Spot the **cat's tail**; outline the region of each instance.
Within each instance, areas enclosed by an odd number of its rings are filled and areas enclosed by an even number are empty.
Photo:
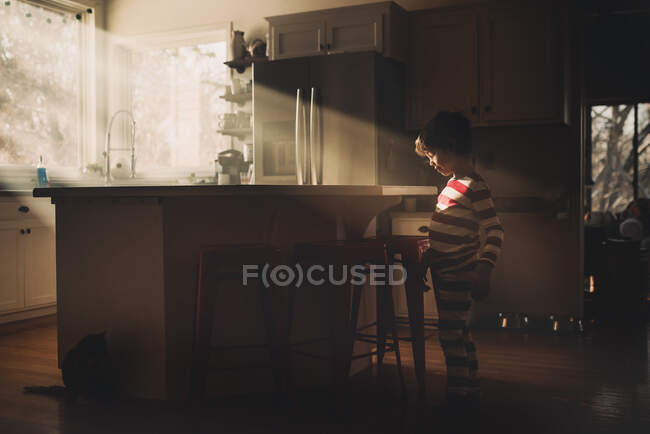
[[[25,386],[23,390],[24,394],[36,394],[52,396],[57,397],[63,397],[67,389],[63,386],[52,385],[54,386]]]

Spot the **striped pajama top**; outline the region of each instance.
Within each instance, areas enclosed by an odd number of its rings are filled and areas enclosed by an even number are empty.
[[[495,265],[500,253],[504,235],[500,220],[496,212],[488,185],[476,172],[461,178],[452,177],[439,195],[436,208],[432,215],[429,230],[431,260],[429,264],[432,271],[445,280],[465,280],[467,273],[475,267],[479,260]],[[481,230],[485,231],[485,241],[482,248],[479,235]]]

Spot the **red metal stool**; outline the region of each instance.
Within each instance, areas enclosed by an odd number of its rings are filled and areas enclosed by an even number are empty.
[[[289,367],[288,358],[288,336],[283,339],[277,332],[277,318],[274,318],[271,299],[274,290],[273,286],[266,287],[260,282],[259,286],[261,303],[264,316],[266,343],[262,345],[241,345],[226,347],[211,346],[211,342],[214,322],[214,313],[219,285],[224,279],[243,278],[243,264],[259,265],[258,271],[260,275],[264,264],[280,264],[282,259],[280,251],[269,246],[252,244],[235,244],[231,245],[210,246],[202,250],[200,260],[198,289],[196,301],[196,315],[192,371],[191,398],[200,400],[204,398],[207,375],[209,370],[210,354],[215,351],[221,351],[251,348],[268,348],[271,362],[269,367],[257,365],[250,368],[271,367],[277,392],[282,390],[283,381],[289,378],[286,371]]]
[[[382,377],[384,352],[395,351],[402,393],[406,393],[402,370],[398,336],[396,330],[393,301],[390,286],[386,284],[376,286],[377,320],[359,330],[358,325],[358,316],[363,286],[350,281],[351,274],[348,269],[348,279],[339,287],[330,285],[328,289],[328,302],[329,336],[325,338],[319,338],[293,343],[294,352],[307,356],[331,361],[332,386],[347,382],[352,360],[377,354],[378,376]],[[338,267],[343,266],[374,264],[388,266],[386,246],[382,241],[336,241],[308,243],[296,245],[294,252],[295,262],[304,268],[309,265],[334,266]],[[331,351],[329,356],[322,356],[302,351],[298,348],[306,344],[329,339]],[[353,356],[354,343],[358,340],[376,344],[376,350],[369,353]],[[293,308],[297,289],[293,287],[289,293],[289,317],[291,322],[293,316]],[[376,326],[376,335],[361,332],[371,326]],[[389,327],[393,343],[386,343],[386,327]],[[352,298],[350,306],[350,287],[352,291]]]
[[[418,236],[386,236],[379,240],[386,243],[388,257],[394,260],[396,254],[400,254],[402,264],[406,271],[405,288],[411,337],[400,339],[411,341],[413,350],[415,371],[419,389],[419,393],[421,397],[425,395],[425,375],[426,371],[425,356],[424,311],[424,272],[423,255],[430,247],[429,238]]]

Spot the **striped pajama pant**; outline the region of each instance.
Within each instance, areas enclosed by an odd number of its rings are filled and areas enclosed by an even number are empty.
[[[434,278],[434,288],[439,317],[439,339],[444,354],[447,371],[447,394],[456,397],[468,397],[477,396],[479,389],[478,364],[475,346],[472,340],[471,334],[467,326],[468,314],[472,304],[471,291],[471,282],[467,280],[455,280],[440,278]]]

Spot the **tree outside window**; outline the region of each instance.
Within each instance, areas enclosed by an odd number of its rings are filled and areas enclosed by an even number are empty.
[[[634,104],[604,105],[595,105],[590,108],[590,120],[591,140],[587,150],[591,152],[591,156],[588,160],[587,174],[591,174],[591,179],[586,180],[591,192],[587,197],[587,209],[593,211],[617,213],[623,211],[632,200],[639,198],[650,198],[650,103],[636,103]]]
[[[52,10],[15,0],[8,1],[2,0],[0,4],[0,165],[34,165],[42,154],[50,166],[76,167],[79,163],[80,101],[80,23],[73,13]]]

